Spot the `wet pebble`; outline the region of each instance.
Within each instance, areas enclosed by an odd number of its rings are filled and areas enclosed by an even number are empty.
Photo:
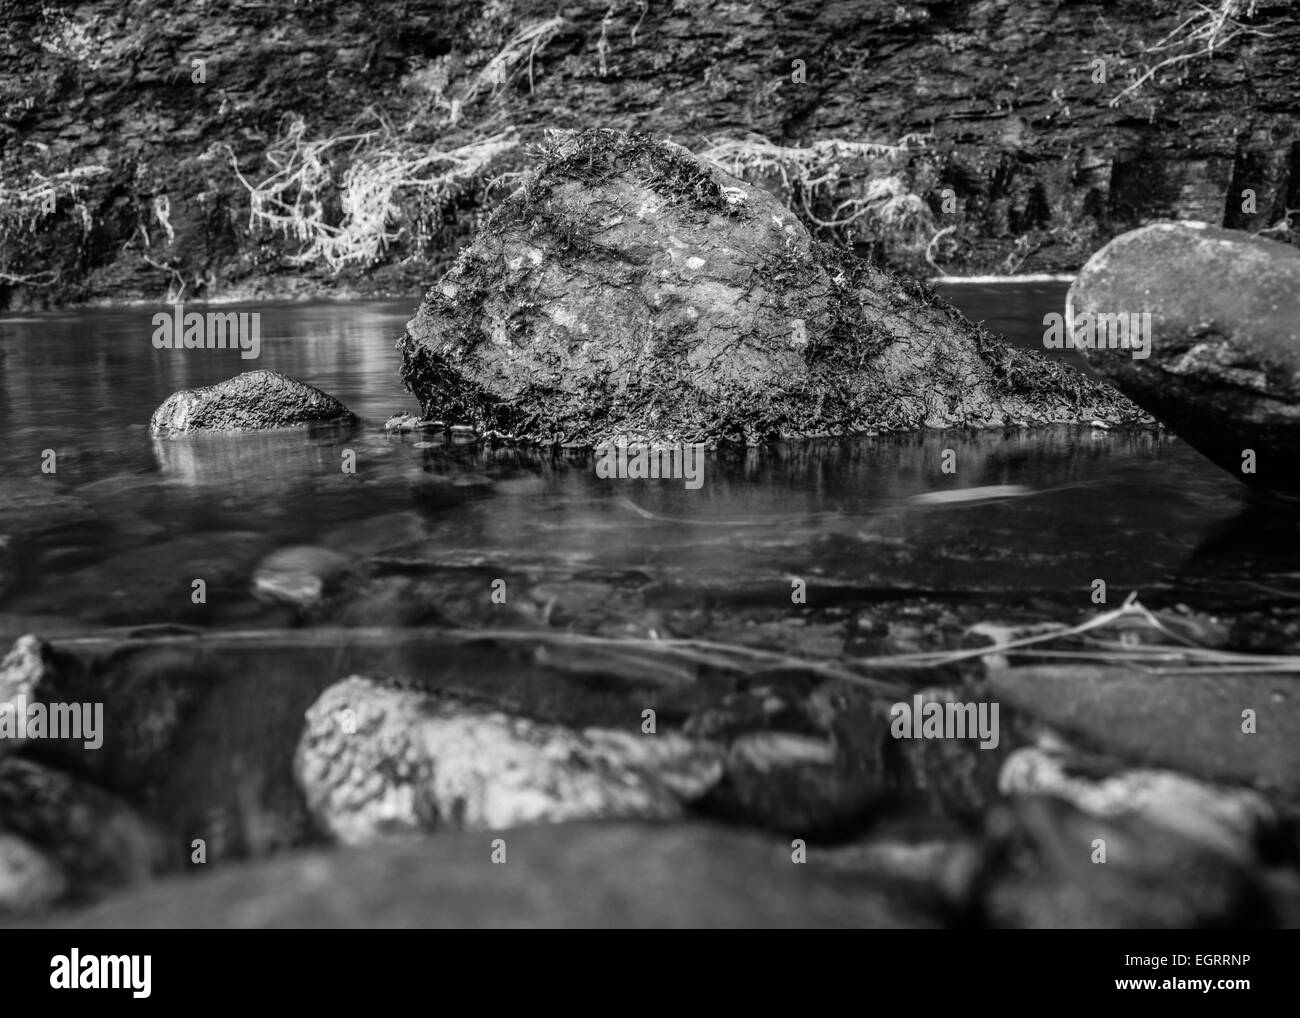
[[[251,584],[254,595],[262,599],[283,602],[303,607],[319,602],[326,593],[350,568],[352,560],[347,556],[323,547],[302,545],[284,547],[269,554],[259,562],[253,573]]]

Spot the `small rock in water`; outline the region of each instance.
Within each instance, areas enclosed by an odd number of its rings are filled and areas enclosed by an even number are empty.
[[[353,676],[327,689],[307,712],[307,723],[295,756],[295,774],[313,815],[328,833],[347,844],[362,844],[390,837],[443,829],[496,830],[516,825],[617,817],[659,819],[679,818],[683,805],[673,790],[699,794],[718,776],[716,748],[679,737],[654,750],[634,749],[616,734],[578,733],[567,728]]]
[[[233,432],[287,427],[318,422],[342,422],[355,420],[355,416],[335,398],[312,386],[275,371],[259,370],[244,373],[215,385],[173,393],[155,412],[150,422],[150,432],[155,435],[174,436],[197,431],[220,431]]]
[[[252,578],[253,593],[262,599],[283,602],[302,607],[317,603],[332,585],[348,571],[352,561],[346,556],[328,549],[314,546],[290,546],[273,551],[259,563]]]
[[[385,423],[384,428],[385,432],[394,433],[433,430],[442,430],[444,426],[443,422],[420,418],[416,415],[409,413],[399,413],[391,416]]]

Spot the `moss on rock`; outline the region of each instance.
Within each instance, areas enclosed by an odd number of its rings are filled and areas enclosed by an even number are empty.
[[[669,142],[602,129],[555,137],[534,174],[502,206],[425,299],[401,340],[402,378],[429,417],[531,441],[591,445],[606,441],[747,441],[896,429],[1137,418],[1141,413],[1116,392],[1053,361],[1012,348],[983,332],[929,290],[812,239],[797,218],[768,193],[738,180]]]

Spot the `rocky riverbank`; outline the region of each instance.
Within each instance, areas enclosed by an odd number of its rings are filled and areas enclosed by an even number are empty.
[[[412,294],[474,234],[487,211],[508,193],[547,128],[620,127],[679,142],[773,192],[815,233],[915,275],[1072,271],[1109,238],[1158,218],[1191,218],[1288,239],[1287,210],[1300,207],[1297,14],[1285,0],[1238,3],[1212,54],[1203,53],[1198,22],[1174,32],[1196,9],[1182,0],[1077,3],[871,2],[843,5],[768,0],[748,6],[588,2],[473,5],[456,2],[303,4],[287,0],[189,11],[155,1],[124,7],[109,0],[64,7],[4,0],[0,13],[0,308],[19,309],[139,300]]]
[[[31,739],[0,761],[0,912],[11,922],[33,922],[58,907],[57,924],[280,926],[325,921],[338,925],[513,924],[991,926],[997,927],[1293,925],[1300,920],[1300,761],[1288,736],[1300,723],[1283,674],[1216,675],[1207,655],[1232,650],[1210,618],[1187,613],[1146,614],[1139,606],[1081,617],[1082,632],[1185,658],[1207,678],[1153,678],[1135,652],[1101,667],[1060,663],[1062,653],[1087,650],[1074,629],[1040,625],[1016,631],[976,623],[977,611],[901,602],[871,612],[875,653],[819,650],[785,612],[766,613],[783,651],[666,639],[656,646],[524,622],[514,638],[521,650],[536,648],[541,668],[472,671],[452,663],[472,648],[451,632],[391,630],[390,648],[412,640],[399,678],[331,678],[319,670],[319,653],[293,641],[142,637],[69,652],[26,636],[0,666],[0,700],[59,703],[99,697],[107,710],[102,748]],[[926,737],[920,718],[974,701],[1000,704],[992,739]],[[1056,657],[1048,666],[996,645],[1032,632]],[[933,663],[907,660],[921,619]],[[921,704],[914,731],[899,726],[899,704]],[[445,688],[448,666],[461,677],[456,689]],[[90,912],[65,909],[109,897]],[[233,711],[257,722],[232,727]],[[333,841],[359,850],[321,850]]]

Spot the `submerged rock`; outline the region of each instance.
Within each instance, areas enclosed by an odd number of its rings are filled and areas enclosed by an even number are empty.
[[[655,748],[630,748],[619,733],[583,733],[487,708],[353,676],[327,689],[307,712],[307,721],[295,759],[295,774],[311,810],[324,830],[349,845],[443,828],[495,830],[515,825],[601,818],[673,818],[681,815],[680,793],[698,797],[722,775],[717,749],[671,734],[647,736]]]
[[[1069,291],[1078,329],[1087,325],[1080,315],[1150,315],[1149,357],[1139,349],[1085,348],[1086,360],[1138,404],[1162,420],[1190,444],[1244,483],[1287,493],[1300,493],[1300,249],[1246,233],[1194,223],[1156,223],[1120,236],[1098,251],[1084,266]],[[1247,462],[1247,450],[1253,451],[1253,464]]]
[[[1114,391],[1062,365],[991,338],[926,289],[817,242],[777,198],[705,163],[675,144],[609,130],[589,130],[554,143],[530,181],[510,197],[427,296],[401,339],[403,381],[420,402],[425,417],[531,440],[588,444],[625,437],[631,441],[740,441],[885,429],[1132,418],[1141,413]]]
[[[326,548],[303,545],[278,549],[261,560],[253,574],[252,587],[254,595],[264,600],[279,601],[305,607],[318,602],[324,595],[350,568],[351,560],[346,556]]]
[[[335,398],[312,386],[275,371],[259,370],[244,373],[215,385],[173,393],[153,414],[150,424],[151,434],[170,436],[197,431],[245,431],[286,427],[318,422],[346,422],[355,420],[355,416]]]

